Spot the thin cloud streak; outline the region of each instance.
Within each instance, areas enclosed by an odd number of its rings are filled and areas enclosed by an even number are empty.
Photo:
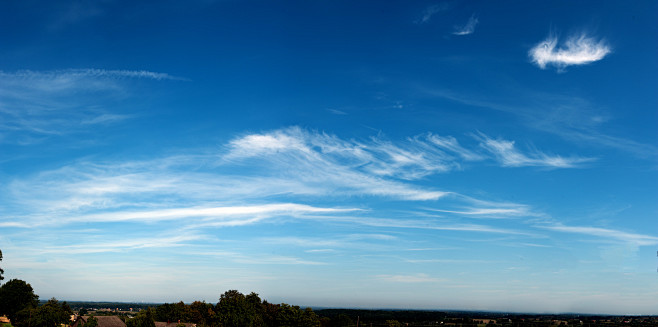
[[[422,24],[427,23],[431,20],[433,16],[443,11],[449,10],[449,6],[450,7],[448,3],[441,3],[439,4],[435,4],[428,7],[424,10],[422,17],[418,20],[415,22],[418,24]]]
[[[469,19],[464,25],[455,27],[455,31],[451,34],[461,36],[466,35],[473,34],[475,30],[475,28],[479,21],[477,17],[473,14]]]
[[[549,226],[536,226],[543,229],[555,231],[580,234],[605,238],[612,239],[629,243],[640,246],[650,246],[658,244],[658,237],[654,236],[640,234],[630,233],[612,229],[583,226],[567,226],[560,224],[556,224]]]
[[[572,168],[576,167],[580,164],[594,160],[593,158],[577,158],[579,157],[566,158],[559,156],[550,156],[538,151],[531,155],[527,155],[520,152],[515,148],[515,142],[499,139],[493,139],[481,133],[477,137],[481,141],[480,146],[493,154],[504,167],[512,167],[535,166],[554,168]]]
[[[42,253],[90,254],[94,253],[119,252],[129,250],[148,248],[176,247],[185,245],[185,242],[192,241],[196,241],[204,238],[197,235],[175,235],[177,236],[153,238],[141,238],[110,242],[89,242],[81,244],[66,246],[49,246],[43,249]]]
[[[611,52],[611,48],[602,40],[597,40],[584,34],[570,36],[562,47],[558,47],[558,38],[554,35],[549,36],[547,39],[539,43],[529,51],[529,55],[534,63],[542,69],[544,69],[549,65],[554,65],[559,71],[570,65],[582,65],[592,63],[602,59]]]
[[[164,73],[146,71],[87,69],[68,69],[66,70],[44,71],[25,70],[14,72],[0,71],[0,84],[4,85],[0,91],[0,142],[27,145],[38,143],[49,137],[86,131],[93,127],[114,124],[134,117],[134,114],[123,114],[116,112],[109,112],[105,105],[99,105],[105,101],[127,96],[126,88],[130,80],[144,79],[157,81],[170,80],[186,80]]]
[[[351,212],[361,210],[350,208],[351,209],[322,208],[305,205],[290,203],[283,203],[281,204],[269,204],[263,205],[241,206],[210,207],[194,208],[177,208],[161,210],[147,211],[123,211],[115,213],[110,213],[82,216],[71,218],[67,221],[107,222],[130,221],[160,221],[195,218],[216,219],[224,219],[244,216],[251,217],[267,217],[279,215],[295,215],[307,213],[328,213]]]
[[[634,141],[626,138],[608,135],[599,131],[600,119],[600,113],[592,109],[592,104],[585,100],[577,97],[566,96],[533,92],[528,92],[525,97],[528,101],[527,105],[520,105],[505,103],[501,103],[484,98],[480,98],[472,94],[466,95],[446,90],[428,89],[423,88],[420,90],[431,96],[442,98],[471,106],[483,108],[511,114],[521,119],[524,124],[530,128],[552,134],[574,142],[614,148],[634,155],[641,158],[657,157],[658,150],[655,146]]]

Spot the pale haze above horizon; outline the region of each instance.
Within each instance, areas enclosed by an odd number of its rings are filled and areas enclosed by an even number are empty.
[[[269,302],[321,307],[396,308],[450,310],[483,310],[549,313],[658,314],[658,1],[252,1],[248,0],[134,1],[24,1],[0,2],[0,246],[5,282],[16,277],[30,283],[41,299],[138,302],[217,301],[224,291],[256,292]]]

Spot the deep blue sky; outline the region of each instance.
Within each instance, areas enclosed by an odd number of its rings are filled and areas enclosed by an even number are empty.
[[[29,281],[41,297],[77,300],[154,301],[214,301],[226,290],[254,291],[270,301],[319,306],[497,310],[542,312],[657,313],[658,181],[658,3],[651,1],[620,2],[300,1],[105,1],[16,1],[0,3],[0,243],[6,277]]]

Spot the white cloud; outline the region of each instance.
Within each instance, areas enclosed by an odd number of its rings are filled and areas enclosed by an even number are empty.
[[[294,180],[301,181],[306,185],[321,185],[334,191],[365,195],[386,196],[414,200],[431,200],[446,196],[446,192],[425,189],[386,178],[393,177],[409,180],[416,179],[438,171],[447,171],[450,164],[445,162],[440,156],[422,152],[419,148],[404,149],[391,143],[374,138],[368,143],[341,140],[335,136],[305,131],[296,127],[260,134],[247,135],[231,141],[228,153],[222,158],[226,161],[234,163],[240,160],[260,159],[253,164],[264,165],[268,171],[279,174],[294,174]]]
[[[519,105],[515,103],[503,103],[479,97],[471,92],[461,94],[443,89],[420,89],[430,95],[458,102],[466,105],[498,111],[513,115],[521,120],[527,126],[534,129],[556,135],[575,143],[609,147],[629,153],[641,158],[654,157],[658,152],[658,148],[650,144],[641,143],[627,138],[609,135],[602,132],[598,128],[608,115],[600,110],[600,107],[583,98],[559,94],[549,94],[521,88],[517,85],[506,97],[518,99],[527,105]]]
[[[460,26],[456,26],[454,32],[451,34],[456,35],[466,35],[473,34],[475,30],[475,28],[479,21],[477,17],[473,14],[465,24]]]
[[[516,205],[512,207],[484,208],[465,208],[465,210],[453,210],[431,209],[435,211],[441,212],[457,214],[465,216],[469,216],[477,218],[516,218],[521,217],[536,216],[536,214],[531,212],[527,206]]]
[[[580,164],[594,160],[593,158],[587,158],[573,157],[567,158],[557,155],[553,156],[537,151],[531,154],[523,154],[515,148],[515,142],[501,139],[493,139],[481,133],[477,137],[481,141],[480,146],[492,153],[503,166],[512,167],[535,166],[554,168],[571,168],[576,167]]]
[[[121,98],[129,95],[127,88],[129,80],[145,79],[152,80],[185,80],[168,74],[146,71],[87,69],[68,69],[66,70],[44,71],[25,70],[14,72],[0,71],[0,82],[3,86],[0,90],[0,142],[26,145],[39,142],[48,137],[85,131],[96,126],[114,124],[133,117],[135,114],[123,114],[119,112],[109,113],[108,104],[112,104],[116,98]]]
[[[612,229],[584,226],[567,226],[560,224],[553,224],[555,225],[543,226],[538,226],[536,227],[555,231],[571,233],[575,233],[612,239],[629,243],[639,246],[645,246],[658,245],[658,237],[654,236],[640,234],[630,233]]]
[[[322,208],[292,203],[278,203],[274,204],[243,206],[201,207],[175,208],[162,210],[140,211],[122,211],[115,213],[108,213],[80,216],[68,219],[70,221],[95,221],[106,222],[129,221],[158,221],[182,219],[204,218],[204,221],[222,220],[229,219],[235,225],[240,224],[244,219],[234,220],[240,217],[248,217],[247,222],[254,222],[255,219],[261,220],[268,217],[280,215],[289,215],[293,216],[308,213],[332,213],[358,211],[359,209]]]
[[[428,23],[435,14],[439,13],[448,9],[449,7],[448,3],[442,3],[438,4],[435,4],[428,7],[423,11],[423,15],[420,19],[415,22],[419,24]]]
[[[529,55],[534,63],[543,69],[549,64],[561,69],[571,65],[579,65],[588,64],[602,59],[612,51],[610,47],[604,40],[597,40],[588,36],[584,34],[572,36],[560,47],[558,47],[558,38],[552,34],[545,40],[539,43],[529,51]]]
[[[298,196],[305,196],[304,202],[311,203],[319,198],[381,197],[395,200],[427,202],[442,199],[437,205],[430,204],[436,212],[450,213],[451,217],[496,218],[537,217],[528,207],[519,204],[487,202],[454,193],[416,184],[413,180],[458,166],[461,160],[484,160],[486,156],[461,146],[456,139],[430,134],[395,143],[376,138],[361,142],[293,127],[265,133],[245,135],[230,141],[220,155],[209,153],[178,155],[143,161],[90,162],[84,161],[28,177],[14,178],[6,184],[5,216],[0,223],[17,227],[24,223],[44,225],[78,222],[125,222],[144,223],[158,221],[184,221],[189,228],[239,226],[254,224],[273,217],[286,217],[320,219],[335,219],[363,209],[355,207],[335,208],[298,203]],[[522,166],[526,165],[558,167],[573,166],[577,160],[525,155],[519,152],[507,141],[493,140],[483,135],[479,138],[495,152],[498,159],[506,166]],[[381,226],[496,233],[519,233],[515,231],[488,226],[456,223],[444,224],[412,223],[394,220]],[[384,222],[365,219],[373,226]]]
[[[84,254],[110,252],[116,252],[134,249],[172,247],[183,246],[185,242],[198,240],[203,238],[197,235],[174,235],[174,236],[151,238],[142,238],[105,242],[84,242],[75,245],[61,246],[49,246],[41,250],[42,253]]]
[[[428,141],[438,147],[449,151],[457,154],[465,160],[470,161],[478,161],[486,158],[482,155],[477,153],[471,150],[469,150],[461,146],[457,140],[453,136],[443,137],[433,134],[429,134],[427,137]]]

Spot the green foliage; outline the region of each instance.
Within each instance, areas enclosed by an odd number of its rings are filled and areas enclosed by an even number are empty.
[[[216,315],[213,309],[213,306],[214,305],[199,301],[194,301],[189,307],[189,312],[190,320],[185,322],[193,322],[202,327],[207,326],[212,326],[213,324],[212,322]]]
[[[18,312],[25,309],[36,308],[38,304],[38,296],[33,291],[31,285],[22,280],[12,279],[0,287],[0,315],[6,315],[12,322],[12,324],[17,325],[15,323]]]
[[[135,317],[131,319],[126,321],[127,327],[155,327],[154,316],[153,310],[149,307],[148,309],[140,311]]]
[[[395,320],[386,320],[386,325],[389,327],[401,327],[402,325],[399,321]]]
[[[278,326],[287,327],[315,327],[320,326],[320,318],[309,308],[303,310],[298,307],[285,304],[273,304],[261,300],[257,293],[252,293],[245,295],[236,290],[230,290],[221,295],[219,301],[215,306],[204,302],[197,301],[189,305],[180,302],[176,304],[164,304],[159,306],[154,310],[157,321],[177,322],[175,321],[196,323],[200,327],[273,327]]]
[[[56,327],[63,323],[68,323],[71,315],[72,311],[66,302],[60,302],[54,298],[53,298],[38,308],[27,307],[17,313],[15,321],[12,320],[14,326],[19,327],[39,326],[40,327]]]
[[[216,311],[223,326],[226,327],[246,327],[253,326],[256,319],[256,314],[257,310],[244,295],[236,290],[229,290],[220,296],[220,300],[216,306]],[[256,296],[258,304],[260,306],[260,299]],[[250,301],[253,302],[254,298]]]
[[[98,319],[91,315],[87,320],[83,327],[97,327],[98,325]]]
[[[190,307],[186,305],[181,301],[181,302],[173,304],[166,303],[162,305],[156,306],[154,313],[154,317],[156,321],[176,322],[179,321],[186,322],[191,320],[192,313]]]
[[[0,281],[4,279],[3,275],[4,271],[0,266]],[[2,261],[3,255],[2,257],[2,252],[0,249],[0,261]]]
[[[88,310],[86,308],[82,308],[78,311],[78,315],[83,316],[88,314]]]

